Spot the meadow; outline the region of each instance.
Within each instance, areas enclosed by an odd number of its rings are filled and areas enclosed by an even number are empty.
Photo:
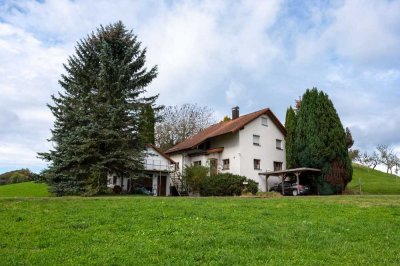
[[[217,198],[192,198],[119,196],[107,197],[48,197],[47,185],[30,182],[0,186],[0,265],[197,265],[276,265],[280,264],[311,265],[400,265],[398,246],[400,242],[400,183],[397,177],[355,165],[353,180],[349,185],[349,192],[358,193],[358,179],[361,178],[363,195],[321,196],[262,198],[223,197]],[[399,194],[395,195],[375,195],[371,194]]]
[[[386,195],[394,195],[392,194],[400,195],[400,177],[391,174],[387,174],[383,172],[358,165],[354,163],[353,168],[353,177],[352,181],[347,185],[348,189],[354,193],[359,193],[359,180],[361,183],[361,191],[363,194]]]
[[[0,265],[148,265],[153,264],[172,265],[263,265],[267,264],[328,265],[400,265],[398,246],[400,242],[400,196],[353,196],[258,198],[181,198],[141,197],[107,197],[85,198],[72,197],[58,198],[0,198]]]

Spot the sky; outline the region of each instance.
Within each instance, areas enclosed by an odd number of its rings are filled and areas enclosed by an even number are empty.
[[[283,124],[287,108],[309,88],[316,87],[327,93],[335,105],[344,127],[349,127],[355,141],[354,147],[364,151],[372,151],[379,143],[393,147],[400,155],[400,0],[302,1],[258,0],[233,1],[223,0],[201,1],[146,0],[140,1],[123,0],[103,1],[99,0],[77,1],[56,0],[44,1],[0,1],[0,172],[22,168],[29,168],[36,172],[46,167],[46,163],[37,158],[37,153],[52,149],[48,141],[54,118],[45,104],[52,102],[50,96],[61,90],[58,81],[69,56],[73,54],[76,43],[101,25],[106,25],[120,20],[137,35],[138,39],[147,50],[147,67],[158,66],[159,75],[148,88],[148,94],[160,94],[158,103],[165,105],[179,105],[185,103],[194,103],[212,108],[215,112],[215,119],[220,120],[225,115],[230,115],[232,107],[239,106],[241,115],[269,106]]]

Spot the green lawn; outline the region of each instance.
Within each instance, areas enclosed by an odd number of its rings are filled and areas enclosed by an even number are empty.
[[[358,193],[359,187],[358,183],[360,177],[362,188],[362,193],[369,194],[400,194],[400,177],[382,172],[357,165],[353,165],[353,178],[352,183],[348,184],[348,188],[353,191]]]
[[[48,190],[48,186],[43,183],[25,182],[23,183],[12,184],[6,185],[1,185],[0,188],[0,197],[44,197],[49,196]]]
[[[159,264],[198,265],[203,264],[224,265],[275,265],[279,264],[316,265],[399,265],[400,221],[400,196],[327,196],[323,197],[290,197],[269,199],[257,198],[180,198],[134,197],[64,198],[0,198],[0,265],[136,265]]]

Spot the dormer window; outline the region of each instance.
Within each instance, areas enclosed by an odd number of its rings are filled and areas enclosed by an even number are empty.
[[[253,135],[253,145],[260,146],[260,136],[258,135]]]

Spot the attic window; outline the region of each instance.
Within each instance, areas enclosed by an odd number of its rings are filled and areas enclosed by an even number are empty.
[[[260,136],[258,135],[253,135],[253,145],[260,146]]]
[[[264,126],[268,126],[268,121],[267,117],[261,117],[261,124]]]

